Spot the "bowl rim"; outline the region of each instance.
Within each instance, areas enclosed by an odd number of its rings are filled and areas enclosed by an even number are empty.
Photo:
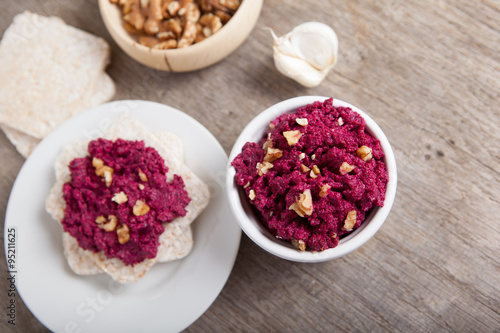
[[[317,96],[301,96],[285,100],[271,106],[263,111],[248,123],[237,139],[230,153],[226,176],[226,190],[232,213],[245,234],[264,250],[281,258],[298,262],[323,262],[341,257],[355,250],[367,242],[381,227],[389,214],[395,199],[397,184],[397,168],[393,150],[385,134],[375,121],[367,114],[355,106],[338,99],[333,99],[333,106],[349,107],[364,118],[367,130],[371,135],[378,139],[385,154],[384,162],[387,168],[389,179],[387,184],[386,195],[383,207],[376,207],[367,217],[364,223],[357,229],[340,241],[338,246],[321,252],[301,251],[293,248],[290,244],[275,239],[257,219],[251,210],[247,200],[242,200],[242,191],[234,181],[236,171],[230,164],[241,151],[244,144],[249,141],[256,142],[264,136],[269,122],[273,120],[283,113],[295,113],[298,108],[317,101],[323,102],[331,97]]]

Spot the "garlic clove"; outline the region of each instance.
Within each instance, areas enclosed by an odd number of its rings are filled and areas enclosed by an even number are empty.
[[[290,32],[284,36],[278,37],[271,31],[274,39],[274,61],[277,68],[282,74],[295,80],[306,87],[313,87],[319,85],[336,62],[338,53],[338,39],[333,29],[325,24],[317,22],[307,22],[296,27]]]

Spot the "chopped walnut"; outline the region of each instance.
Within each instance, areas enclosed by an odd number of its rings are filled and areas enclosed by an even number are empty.
[[[310,172],[310,177],[314,179],[318,177],[318,176],[312,169]]]
[[[98,216],[95,221],[100,229],[104,229],[106,231],[113,231],[116,227],[118,220],[116,216],[114,215],[109,215],[107,219],[105,216]]]
[[[222,24],[226,24],[230,19],[231,17],[232,16],[224,11],[218,10],[217,10],[213,13],[220,18]]]
[[[177,41],[173,39],[169,39],[169,40],[164,41],[157,44],[152,47],[152,48],[157,49],[173,49],[177,47]]]
[[[270,148],[273,148],[274,146],[274,144],[271,138],[271,133],[268,133],[268,134],[267,138],[262,147],[262,149],[266,151]]]
[[[141,181],[146,182],[148,181],[148,179],[147,175],[143,172],[142,171],[140,168],[138,171],[139,177]]]
[[[276,160],[277,159],[281,158],[283,153],[282,150],[273,148],[267,148],[267,151],[265,156],[264,157],[264,161],[267,162],[272,162]]]
[[[304,173],[306,173],[310,171],[311,169],[305,165],[303,164],[301,164],[301,171]]]
[[[243,187],[245,190],[250,184],[250,182],[247,182]]]
[[[98,216],[95,220],[95,224],[96,223],[99,225],[106,223],[107,221],[106,217],[101,215],[102,216]]]
[[[317,155],[313,154],[311,156],[311,160],[315,160],[316,156]]]
[[[308,119],[306,118],[296,118],[297,125],[298,123],[301,126],[307,126],[308,124]]]
[[[142,216],[146,214],[150,211],[150,208],[145,202],[141,200],[137,200],[134,206],[133,207],[133,214],[136,216]]]
[[[124,244],[128,242],[130,239],[130,231],[129,227],[125,224],[121,224],[116,230],[118,236],[118,240],[120,244]]]
[[[199,20],[199,23],[202,27],[203,36],[208,37],[220,30],[222,27],[222,23],[219,17],[211,13],[209,13],[201,16]]]
[[[286,139],[289,145],[292,146],[298,143],[299,140],[303,134],[298,130],[294,130],[292,131],[287,131],[283,132],[283,135]]]
[[[112,181],[112,176],[114,172],[114,169],[110,167],[106,166],[103,169],[104,178],[106,186],[108,187],[111,185]]]
[[[158,44],[160,41],[158,38],[150,36],[142,36],[139,38],[139,42],[140,44],[151,48]]]
[[[177,15],[178,12],[181,7],[179,1],[172,1],[168,3],[167,1],[166,5],[166,9],[170,15],[170,16],[174,16]]]
[[[141,190],[144,190],[145,189],[145,185],[143,184],[138,184],[138,188]]]
[[[95,157],[93,157],[92,161],[92,165],[95,169],[95,174],[98,176],[103,176],[104,174],[103,172],[104,164],[103,160]]]
[[[239,0],[219,0],[220,5],[221,5],[231,10],[235,11],[239,8],[240,2]]]
[[[342,118],[340,116],[337,120],[337,121],[339,125],[339,126],[343,126],[344,122]]]
[[[313,208],[312,197],[310,189],[306,189],[299,197],[298,199],[296,198],[296,202],[289,207],[289,210],[294,210],[300,217],[304,217],[306,215],[310,216],[311,214],[312,216]]]
[[[102,177],[103,176],[106,183],[107,188],[111,185],[113,172],[114,172],[114,169],[110,167],[105,165],[102,159],[101,159],[94,157],[92,160],[92,165],[95,169],[95,174],[100,177]]]
[[[255,189],[254,191],[253,189],[249,191],[249,199],[253,201],[256,197],[256,194]]]
[[[193,3],[189,3],[186,8],[184,29],[181,38],[179,39],[177,47],[182,48],[186,47],[194,43],[197,34],[197,30],[196,25],[200,17],[200,10],[197,5]]]
[[[301,153],[300,155],[299,153],[299,159],[301,160],[305,158],[305,153]]]
[[[350,232],[353,228],[356,222],[356,216],[357,214],[355,210],[350,210],[352,211],[349,211],[346,218],[344,222],[344,226],[343,226],[342,230]]]
[[[143,11],[138,1],[130,0],[126,0],[124,1],[120,1],[120,4],[123,4],[123,12],[124,16],[123,17],[124,21],[128,23],[136,29],[136,30],[141,31],[143,30],[146,19],[146,17],[143,13]]]
[[[372,155],[372,149],[369,147],[362,145],[364,146],[359,147],[356,152],[359,157],[364,161],[367,162],[371,160],[373,156]]]
[[[295,239],[291,241],[291,244],[297,249],[301,251],[305,251],[306,249],[306,243],[302,240],[297,240]]]
[[[158,33],[160,29],[160,25],[163,18],[161,7],[162,0],[152,0],[148,1],[149,6],[146,9],[147,15],[146,13],[147,18],[144,24],[144,29],[147,34],[152,35]]]
[[[165,33],[169,33],[169,34],[173,35],[173,38],[176,39],[180,37],[182,33],[181,19],[177,18],[172,18],[165,21],[163,22],[162,27]]]
[[[313,165],[312,170],[316,175],[319,175],[320,174],[320,170],[318,166],[317,165]]]
[[[343,175],[344,175],[354,170],[355,166],[353,165],[348,164],[347,162],[343,162],[339,169],[339,172]]]
[[[320,189],[319,196],[323,198],[327,196],[329,191],[331,188],[332,187],[328,184],[324,184]]]
[[[256,168],[258,171],[259,176],[261,176],[265,174],[274,166],[272,163],[268,162],[265,162],[261,163],[257,163]]]
[[[112,197],[112,201],[116,202],[116,203],[120,204],[124,203],[128,201],[128,198],[126,194],[122,191],[118,193],[117,193]]]
[[[109,214],[108,219],[109,222],[103,225],[103,229],[108,232],[114,231],[118,223],[118,220],[116,216],[114,215],[110,215]]]

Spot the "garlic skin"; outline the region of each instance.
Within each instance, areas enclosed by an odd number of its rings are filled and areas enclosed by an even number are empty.
[[[311,88],[319,85],[336,63],[338,52],[338,39],[334,30],[328,25],[318,22],[309,22],[298,25],[290,32],[278,38],[272,30],[271,31],[274,41],[273,49],[275,65],[279,72],[288,77],[292,78],[303,86]]]

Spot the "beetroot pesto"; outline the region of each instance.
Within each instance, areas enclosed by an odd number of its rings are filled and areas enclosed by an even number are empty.
[[[143,141],[128,141],[120,139],[113,141],[101,139],[89,142],[88,149],[89,156],[75,159],[69,164],[72,180],[63,185],[63,196],[66,203],[65,215],[62,221],[63,228],[77,240],[81,248],[95,252],[103,251],[107,258],[119,258],[125,265],[132,265],[156,257],[159,244],[159,236],[165,231],[162,223],[171,222],[174,218],[187,215],[185,208],[190,201],[182,178],[175,174],[171,183],[167,181],[166,174],[168,170],[164,160],[154,148],[146,147]]]
[[[295,114],[283,114],[269,124],[270,128],[259,143],[248,142],[244,146],[241,153],[231,162],[236,171],[236,183],[243,188],[249,201],[256,209],[264,226],[277,238],[290,242],[300,250],[322,251],[337,246],[340,238],[360,226],[369,212],[376,206],[383,206],[388,178],[386,166],[382,160],[384,155],[379,141],[366,132],[365,121],[360,115],[349,108],[332,106],[333,99],[329,99],[324,102],[318,102],[299,108]]]

